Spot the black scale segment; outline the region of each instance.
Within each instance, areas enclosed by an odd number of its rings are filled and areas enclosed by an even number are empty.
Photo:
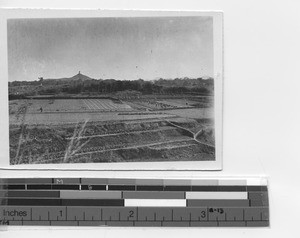
[[[35,199],[29,198],[31,199],[25,198],[12,198],[8,199],[4,199],[2,200],[7,200],[6,203],[9,206],[61,206],[61,199]]]
[[[79,190],[79,185],[69,184],[52,184],[52,190]]]
[[[123,191],[135,191],[136,189],[135,185],[108,185],[108,190],[112,190]]]
[[[247,190],[246,186],[219,186],[219,190],[217,191],[230,192],[246,192]]]
[[[25,190],[26,188],[25,184],[4,184],[6,185],[1,185],[2,189],[5,190]]]
[[[225,192],[231,192],[238,191],[236,192],[243,191],[247,191],[247,187],[245,186],[192,186],[191,189],[193,191],[199,191],[216,192],[222,191]]]
[[[162,191],[164,190],[164,186],[148,185],[137,185],[136,188],[137,191]]]
[[[50,184],[28,184],[27,186],[27,190],[50,190],[52,189],[52,185]]]
[[[191,186],[165,186],[164,189],[164,191],[191,191]]]
[[[124,200],[122,199],[62,199],[62,206],[124,206]]]
[[[247,186],[247,191],[252,191],[263,192],[267,192],[268,190],[267,186]]]
[[[32,191],[24,190],[26,191],[20,190],[9,190],[11,191],[6,191],[6,192],[4,197],[19,197],[30,198],[28,197],[34,198],[38,197],[53,198],[59,198],[60,196],[60,191],[38,191],[30,190]],[[2,191],[0,191],[0,196],[2,193]],[[4,189],[3,191],[5,191]]]

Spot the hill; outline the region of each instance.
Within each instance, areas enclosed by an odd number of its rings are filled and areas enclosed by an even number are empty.
[[[85,81],[94,80],[94,79],[89,77],[85,75],[80,73],[80,70],[79,73],[69,78],[65,78],[51,79],[44,79],[44,83],[46,81],[62,81],[66,82],[75,81]]]

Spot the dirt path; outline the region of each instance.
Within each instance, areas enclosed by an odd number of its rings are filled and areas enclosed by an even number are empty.
[[[189,133],[190,135],[191,133],[191,135],[195,141],[201,144],[205,145],[209,147],[214,147],[212,148],[216,147],[210,144],[205,143],[198,140],[197,137],[203,130],[201,129],[197,132],[195,133],[188,129],[178,125],[169,121],[170,120],[165,120],[167,123],[175,127],[183,130]]]
[[[81,155],[97,153],[101,152],[116,151],[122,149],[126,150],[129,149],[133,149],[145,147],[150,147],[160,145],[167,144],[171,142],[184,142],[195,141],[192,139],[183,139],[179,140],[175,140],[164,142],[160,142],[147,144],[132,146],[122,148],[124,147],[122,147],[111,149],[102,150],[86,152],[75,154],[77,155]]]
[[[136,134],[152,132],[159,132],[173,129],[173,127],[170,127],[168,128],[157,129],[151,130],[136,131],[126,132],[115,133],[107,134],[94,135],[88,136],[76,137],[73,139],[77,139],[92,138],[103,137],[114,136],[123,135]],[[65,139],[70,140],[73,138],[71,137]]]

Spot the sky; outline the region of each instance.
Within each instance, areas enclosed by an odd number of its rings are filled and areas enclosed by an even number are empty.
[[[199,16],[201,17],[165,17],[133,18],[76,18],[46,19],[8,19],[8,65],[9,81],[27,81],[38,80],[38,77],[53,78],[71,77],[80,72],[92,78],[101,79],[113,78],[120,80],[133,80],[141,78],[145,80],[151,80],[159,78],[204,77],[208,76],[213,77],[213,17]]]

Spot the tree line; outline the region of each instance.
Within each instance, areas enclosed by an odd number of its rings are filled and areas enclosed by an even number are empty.
[[[77,94],[85,92],[98,93],[108,94],[113,93],[124,91],[137,91],[143,94],[184,94],[191,93],[207,95],[211,94],[211,90],[205,87],[195,87],[169,86],[162,86],[158,85],[151,81],[127,81],[116,80],[112,81],[102,81],[94,82],[87,84],[83,83],[79,83],[75,85],[69,85],[61,87],[61,92],[66,93],[73,94]]]
[[[104,80],[89,80],[83,81],[79,80],[66,82],[60,81],[61,82],[46,80],[41,84],[41,81],[26,82],[13,82],[13,86],[34,86],[34,93],[43,95],[48,94],[52,94],[52,95],[61,93],[66,94],[94,93],[97,94],[108,94],[126,91],[134,91],[143,94],[188,94],[211,95],[213,94],[213,80],[192,79],[172,80],[168,80],[146,81],[141,79],[137,80],[121,80],[108,79]],[[24,95],[29,96],[26,92]],[[21,95],[17,96],[21,98]]]

